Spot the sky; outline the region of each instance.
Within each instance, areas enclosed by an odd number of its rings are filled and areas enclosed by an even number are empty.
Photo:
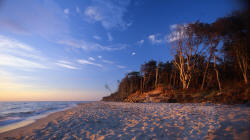
[[[152,59],[164,62],[172,58],[170,49],[171,45],[168,40],[168,36],[175,25],[191,23],[197,21],[210,23],[221,17],[228,15],[234,10],[238,10],[239,6],[236,0],[146,0],[0,0],[0,101],[48,101],[99,100],[103,97],[117,90],[118,80],[121,80],[129,71],[138,71],[141,64]],[[106,83],[110,88],[111,92],[105,88]]]

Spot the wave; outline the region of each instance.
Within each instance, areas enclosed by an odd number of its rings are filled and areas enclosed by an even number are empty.
[[[28,118],[46,114],[51,112],[55,112],[66,108],[71,107],[81,102],[0,102],[0,127],[13,123],[15,123],[24,120]]]

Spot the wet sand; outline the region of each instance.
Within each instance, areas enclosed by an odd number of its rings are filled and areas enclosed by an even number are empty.
[[[103,102],[92,102],[81,104],[74,108],[52,114],[33,123],[27,126],[6,132],[0,134],[0,139],[40,139],[44,140],[51,139],[65,140],[78,139],[125,139],[123,140],[132,139],[171,139],[224,139],[231,140],[229,139],[250,140],[250,108],[242,105],[215,105],[193,104],[163,103],[125,103]]]

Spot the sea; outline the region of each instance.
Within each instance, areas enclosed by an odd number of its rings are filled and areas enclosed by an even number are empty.
[[[46,116],[52,113],[65,110],[73,107],[80,103],[86,103],[90,101],[48,101],[50,102],[44,101],[37,101],[35,102],[0,102],[0,133],[4,132],[24,126],[32,123],[36,120]]]

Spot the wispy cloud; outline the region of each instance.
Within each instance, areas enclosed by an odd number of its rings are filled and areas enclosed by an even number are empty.
[[[113,38],[110,33],[107,33],[108,41],[113,41]]]
[[[136,52],[132,52],[131,55],[134,56],[136,55]]]
[[[76,61],[79,62],[77,63],[84,64],[91,65],[99,67],[104,67],[100,64],[96,63],[86,60],[82,59],[80,59]]]
[[[100,36],[94,35],[93,38],[97,40],[101,40],[102,38]]]
[[[76,12],[79,13],[82,11],[80,9],[77,5],[76,7]]]
[[[114,62],[112,61],[103,59],[102,62],[109,64],[114,64]]]
[[[185,37],[184,31],[186,26],[188,25],[186,24],[172,24],[174,25],[170,25],[170,28],[171,32],[168,36],[167,34],[167,42],[169,43],[174,42],[180,39]]]
[[[86,15],[92,19],[96,21],[101,21],[103,17],[102,16],[97,10],[99,9],[97,7],[89,6],[85,11],[85,15]]]
[[[49,68],[43,64],[41,62],[47,58],[41,57],[38,51],[37,51],[32,47],[26,44],[10,38],[3,36],[0,35],[0,65],[13,67],[20,68],[26,68],[24,69],[33,68],[38,68],[42,69]]]
[[[48,67],[42,64],[29,60],[14,56],[8,55],[4,55],[0,54],[0,65],[7,66],[15,67],[20,68],[39,68],[44,69],[48,68]]]
[[[143,38],[141,41],[140,39],[137,43],[138,45],[142,45],[144,42]]]
[[[102,56],[98,56],[99,59],[104,63],[110,64],[114,64],[114,62],[110,60],[103,59],[103,57]]]
[[[117,65],[117,67],[121,69],[125,69],[127,67],[122,65]]]
[[[107,0],[103,1],[93,0],[91,5],[90,6],[86,8],[85,12],[84,12],[87,17],[91,20],[95,22],[100,22],[104,28],[109,29],[117,27],[124,29],[131,25],[132,22],[128,22],[124,20],[124,16],[127,11],[127,7],[129,6],[130,2],[130,0],[126,0],[118,1]]]
[[[151,42],[153,44],[159,44],[164,42],[166,40],[164,38],[160,38],[160,34],[152,34],[148,36],[148,38]]]
[[[13,39],[0,35],[0,49],[19,49],[30,52],[33,52],[34,50],[32,47],[26,44],[25,44]]]
[[[40,55],[39,52],[30,46],[28,45],[13,39],[0,35],[0,54],[5,54],[12,55],[20,57],[30,58],[42,60],[45,60],[45,58]]]
[[[73,47],[74,48],[84,48],[84,46],[85,42],[83,41],[69,40],[60,40],[56,42],[59,44],[60,44]]]
[[[67,7],[65,10],[64,8],[64,12],[67,16],[68,15],[70,11]]]
[[[178,25],[179,24],[173,24],[171,25],[170,26],[170,30],[172,31],[176,29]]]
[[[87,42],[82,40],[78,41],[79,40],[61,40],[56,43],[62,44],[68,46],[70,46],[74,48],[80,48],[84,50],[95,51],[115,51],[124,49],[129,46],[126,44],[121,44],[107,45],[109,46],[102,45],[98,43],[91,42]]]
[[[71,69],[75,69],[73,70],[80,69],[74,66],[73,65],[71,62],[63,60],[59,60],[56,64],[57,65],[64,68]]]
[[[88,60],[94,61],[96,60],[92,57],[89,57]]]

